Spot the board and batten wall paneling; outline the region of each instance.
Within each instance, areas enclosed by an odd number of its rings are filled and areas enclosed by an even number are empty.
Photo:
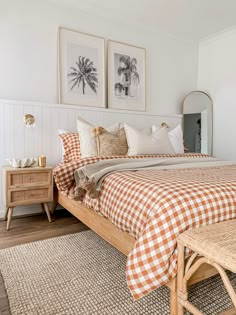
[[[145,128],[154,124],[159,125],[163,122],[168,123],[172,129],[180,123],[183,115],[158,115],[139,112],[112,110],[101,108],[95,108],[56,104],[51,104],[31,102],[0,100],[0,166],[8,164],[6,159],[28,157],[37,157],[44,154],[47,158],[47,163],[54,166],[61,161],[62,154],[60,140],[58,136],[58,129],[64,129],[72,132],[76,132],[76,118],[79,115],[94,125],[99,125],[108,126],[116,122],[126,122],[139,128]],[[38,206],[28,206],[15,210],[15,215],[29,213],[40,212],[41,208]],[[23,116],[26,114],[34,114],[36,122],[36,127],[28,128],[24,125]],[[4,216],[5,209],[2,200],[2,180],[0,186],[0,219]]]

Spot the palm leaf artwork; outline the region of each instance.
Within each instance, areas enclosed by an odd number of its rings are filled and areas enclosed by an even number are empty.
[[[127,96],[131,96],[131,88],[130,90],[131,85],[137,86],[139,84],[140,80],[139,74],[137,70],[137,60],[136,58],[132,58],[129,56],[124,56],[124,55],[119,58],[120,65],[117,70],[118,75],[123,78],[121,82],[115,84],[115,90],[120,94],[122,90],[125,91],[125,95]]]
[[[68,73],[68,77],[72,79],[68,83],[71,84],[71,90],[73,90],[77,85],[78,89],[82,83],[82,91],[84,95],[86,86],[90,87],[91,90],[95,93],[97,93],[98,84],[97,71],[96,67],[94,65],[93,61],[90,60],[90,59],[83,56],[79,56],[78,61],[75,62],[76,66],[77,67],[70,67],[71,71],[72,72]]]

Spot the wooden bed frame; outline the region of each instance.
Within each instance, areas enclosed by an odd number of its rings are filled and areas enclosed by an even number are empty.
[[[82,204],[70,199],[58,191],[55,195],[55,199],[53,208],[51,212],[54,212],[57,203],[61,205],[72,214],[77,218],[100,236],[105,240],[116,248],[126,256],[130,253],[133,247],[135,242],[135,238],[117,228],[113,223],[101,215]],[[205,263],[193,276],[188,283],[189,286],[208,278],[217,274],[217,270]],[[170,315],[177,315],[177,281],[176,277],[169,281],[166,285],[170,290]]]

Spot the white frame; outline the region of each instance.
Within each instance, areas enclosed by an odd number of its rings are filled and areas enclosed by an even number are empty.
[[[136,111],[146,111],[146,52],[145,48],[139,47],[116,41],[108,40],[108,107],[114,109],[118,109]],[[137,57],[141,60],[140,67],[142,77],[140,81],[141,86],[141,90],[140,102],[127,99],[118,99],[115,95],[115,91],[114,84],[115,86],[114,59],[114,55],[115,53],[127,55],[132,55],[132,57]]]
[[[59,99],[59,103],[65,104],[86,106],[99,107],[106,107],[106,97],[105,90],[106,86],[105,73],[105,39],[101,37],[96,36],[61,27],[59,27],[58,32],[58,81]],[[72,43],[87,47],[96,48],[98,51],[98,76],[99,84],[98,93],[97,97],[83,95],[79,95],[68,91],[67,64],[67,57],[66,48],[68,43]]]

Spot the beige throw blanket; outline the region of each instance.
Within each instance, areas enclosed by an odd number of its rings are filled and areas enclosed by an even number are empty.
[[[166,170],[164,169],[192,168],[213,167],[229,165],[235,164],[235,162],[218,160],[214,158],[190,158],[188,159],[184,158],[179,157],[175,158],[150,158],[138,160],[123,158],[113,159],[100,161],[95,163],[84,166],[76,170],[75,173],[76,186],[75,193],[73,199],[81,201],[84,197],[87,192],[91,198],[98,198],[102,183],[106,176],[114,172],[129,171],[135,171],[151,169]]]

